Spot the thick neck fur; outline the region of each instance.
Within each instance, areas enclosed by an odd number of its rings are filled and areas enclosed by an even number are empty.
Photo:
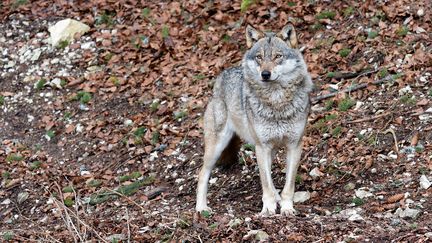
[[[302,72],[297,73],[299,74],[293,76],[289,81],[283,82],[277,82],[263,85],[249,78],[251,77],[244,76],[246,89],[250,90],[247,97],[245,97],[246,103],[253,107],[253,113],[264,119],[289,120],[296,116],[298,112],[302,113],[309,108],[309,94],[312,88],[312,84],[309,75]]]

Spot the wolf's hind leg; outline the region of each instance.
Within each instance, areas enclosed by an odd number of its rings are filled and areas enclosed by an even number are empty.
[[[211,172],[222,153],[233,137],[234,133],[227,121],[226,110],[221,101],[217,101],[210,102],[205,115],[205,125],[204,138],[205,148],[203,165],[198,178],[196,206],[196,211],[210,210],[207,205],[207,197],[208,183]]]
[[[293,201],[295,186],[295,179],[297,172],[298,167],[300,163],[300,159],[302,150],[302,143],[299,144],[289,145],[287,149],[286,168],[287,166],[286,173],[286,180],[284,188],[281,195],[282,199],[280,203],[281,209],[281,215],[292,215],[296,213],[296,212],[293,206]]]

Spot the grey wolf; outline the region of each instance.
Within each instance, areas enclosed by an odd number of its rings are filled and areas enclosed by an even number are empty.
[[[263,206],[260,214],[266,216],[275,214],[279,203],[281,215],[291,215],[296,213],[293,204],[295,184],[295,178],[299,164],[303,145],[302,140],[310,108],[310,100],[309,95],[312,90],[313,86],[307,67],[301,54],[297,47],[297,37],[294,27],[288,23],[279,33],[264,33],[248,25],[246,29],[246,43],[248,49],[242,60],[242,65],[223,71],[216,79],[211,100],[208,105],[204,117],[204,139],[205,149],[202,168],[198,178],[196,211],[211,210],[207,204],[208,181],[212,170],[217,163],[235,163],[242,140],[255,145],[256,154],[263,194],[262,198]],[[271,175],[272,160],[277,150],[283,148],[287,151],[286,160],[286,183],[280,195],[274,186]]]

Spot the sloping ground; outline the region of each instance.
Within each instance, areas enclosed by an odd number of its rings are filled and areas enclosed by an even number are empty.
[[[247,6],[227,1],[162,2],[136,1],[30,1],[13,0],[0,2],[0,171],[2,175],[0,187],[0,227],[3,240],[28,241],[126,241],[147,242],[177,240],[202,241],[246,241],[269,237],[269,241],[370,241],[423,242],[432,239],[431,193],[432,145],[431,32],[430,3],[426,1],[369,1],[365,3],[333,1],[278,2],[264,1]],[[261,204],[261,190],[252,146],[245,146],[240,155],[240,163],[227,170],[217,169],[213,175],[208,197],[215,213],[198,215],[193,212],[197,172],[201,164],[202,150],[202,114],[211,92],[211,81],[222,69],[238,64],[245,50],[244,27],[247,22],[263,30],[279,30],[289,20],[295,25],[303,52],[316,86],[313,96],[314,105],[305,137],[304,159],[297,178],[296,190],[310,192],[310,200],[295,205],[300,214],[294,217],[257,217]],[[48,27],[67,17],[80,20],[91,27],[90,32],[70,43],[54,48],[47,44]],[[279,155],[272,169],[277,189],[283,187],[283,156]],[[324,99],[325,94],[353,87],[363,88]],[[55,85],[55,78],[61,79],[60,85]]]

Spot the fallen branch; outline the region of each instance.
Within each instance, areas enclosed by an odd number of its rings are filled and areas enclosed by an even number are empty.
[[[333,97],[340,93],[344,93],[351,92],[361,89],[365,88],[370,84],[372,84],[377,85],[387,81],[394,80],[394,79],[391,75],[384,78],[374,81],[370,83],[364,83],[353,86],[352,86],[341,91],[338,91],[327,94],[314,97],[311,100],[312,104],[315,104],[322,100],[332,97]]]
[[[399,154],[398,143],[398,142],[395,132],[392,128],[388,128],[387,130],[383,132],[384,134],[391,133],[393,136],[395,148],[397,154]]]
[[[379,118],[387,116],[391,114],[393,112],[384,112],[386,113],[381,113],[381,114],[370,117],[359,119],[351,121],[347,121],[346,124],[360,123],[363,122],[379,119]]]

